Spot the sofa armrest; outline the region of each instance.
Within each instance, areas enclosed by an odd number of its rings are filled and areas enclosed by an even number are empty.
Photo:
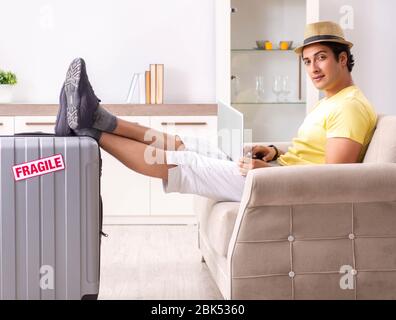
[[[386,201],[396,201],[396,164],[390,163],[360,163],[358,164],[333,164],[298,166],[263,168],[250,171],[246,180],[243,201],[248,201],[248,206],[324,203]]]
[[[338,286],[340,279],[338,274],[341,266],[348,265],[354,266],[354,259],[360,262],[356,268],[377,271],[393,269],[395,264],[396,251],[388,248],[395,243],[394,236],[395,207],[396,193],[396,163],[368,163],[366,164],[346,164],[276,167],[253,170],[247,176],[244,193],[228,249],[227,257],[228,269],[232,283],[227,292],[227,298],[235,299],[356,299],[354,290],[350,295]],[[358,286],[359,296],[373,296],[371,287]],[[291,285],[289,279],[295,279],[297,285]],[[396,281],[389,279],[396,287]],[[387,278],[384,272],[381,277]]]

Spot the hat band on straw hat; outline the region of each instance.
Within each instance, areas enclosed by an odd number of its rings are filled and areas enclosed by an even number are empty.
[[[340,40],[345,41],[345,39],[341,37],[332,35],[319,35],[317,36],[313,36],[308,38],[304,40],[304,45],[305,45],[314,41],[325,40]]]

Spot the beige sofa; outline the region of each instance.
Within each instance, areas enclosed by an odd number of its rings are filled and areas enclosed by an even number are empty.
[[[199,243],[203,258],[225,299],[396,299],[396,116],[381,116],[362,164],[351,164],[279,167],[252,170],[248,175],[241,203],[217,202],[201,197],[196,198],[195,208],[199,221]]]

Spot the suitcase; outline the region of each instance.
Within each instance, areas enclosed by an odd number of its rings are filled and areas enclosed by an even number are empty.
[[[102,205],[100,193],[101,159],[99,146],[94,139],[87,137],[56,137],[50,134],[33,133],[11,136],[0,136],[0,299],[96,299],[99,291],[100,265],[100,243],[102,231]],[[13,166],[52,156],[59,154],[63,156],[64,169],[17,181],[13,170]],[[35,172],[31,165],[31,173]]]

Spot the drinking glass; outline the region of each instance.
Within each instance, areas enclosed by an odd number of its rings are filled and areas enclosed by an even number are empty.
[[[280,94],[281,94],[283,89],[282,88],[282,77],[280,76],[275,76],[274,78],[272,90],[273,92],[276,96],[276,101],[279,102],[280,100]]]
[[[265,78],[266,77],[262,76],[258,75],[260,76],[256,76],[256,92],[257,102],[264,102],[265,96],[264,82]]]
[[[289,76],[284,76],[282,79],[282,92],[284,95],[284,101],[287,102],[288,100],[288,95],[290,94],[291,90],[290,85]]]
[[[238,100],[240,92],[240,80],[238,76],[233,76],[231,77],[232,89],[232,101],[234,102],[238,102]]]

